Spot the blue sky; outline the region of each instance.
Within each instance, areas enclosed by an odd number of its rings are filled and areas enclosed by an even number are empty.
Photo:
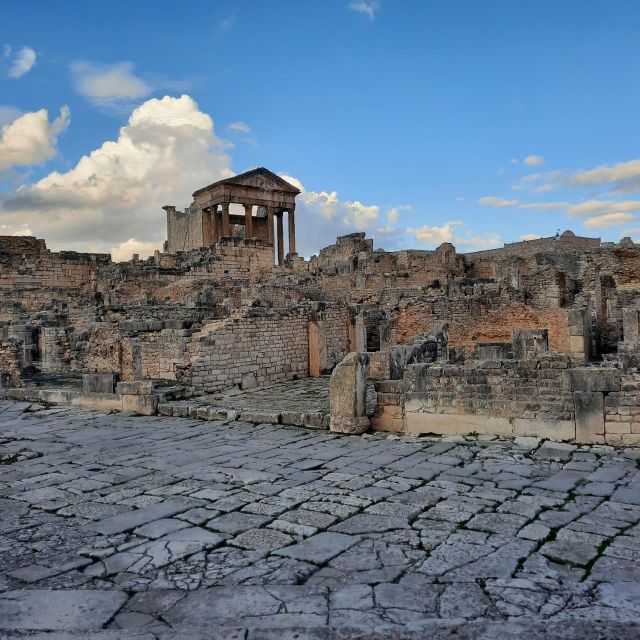
[[[464,252],[570,228],[577,233],[614,241],[627,234],[640,241],[640,3],[636,0],[448,0],[367,0],[195,2],[10,2],[3,4],[0,31],[0,233],[34,233],[56,248],[109,251],[124,257],[133,250],[148,252],[165,238],[163,203],[188,206],[190,193],[207,182],[258,165],[298,180],[305,187],[299,203],[299,245],[307,256],[340,234],[363,229],[375,238],[377,246],[430,248],[449,240]]]

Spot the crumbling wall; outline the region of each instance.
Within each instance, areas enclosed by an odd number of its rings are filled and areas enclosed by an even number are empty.
[[[567,325],[567,311],[563,309],[538,310],[513,300],[508,291],[496,285],[476,286],[476,294],[456,297],[435,296],[423,297],[404,300],[391,313],[391,325],[389,331],[389,339],[392,344],[402,344],[417,335],[433,331],[446,322],[449,326],[449,346],[470,346],[479,343],[510,342],[513,329],[520,328],[534,329],[543,328],[548,329],[551,350],[568,353],[570,348]]]
[[[0,387],[14,386],[13,387],[21,386],[20,376],[22,368],[22,357],[23,349],[19,341],[14,338],[0,338]]]

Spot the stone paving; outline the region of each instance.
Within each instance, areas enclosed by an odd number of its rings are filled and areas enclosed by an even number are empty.
[[[14,403],[0,403],[0,638],[16,637],[117,639],[293,638],[638,638],[640,634],[640,450],[597,446],[572,446],[533,439],[412,439],[386,435],[342,436],[296,427],[99,413]]]

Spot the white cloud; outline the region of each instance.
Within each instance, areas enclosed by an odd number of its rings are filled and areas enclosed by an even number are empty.
[[[612,166],[603,165],[590,170],[584,170],[578,171],[570,175],[567,181],[569,186],[574,187],[590,187],[608,185],[613,191],[625,192],[640,191],[640,160],[637,159],[626,162],[616,164]]]
[[[529,241],[539,239],[543,237],[543,236],[539,234],[530,233],[528,234],[524,234],[520,236],[519,235],[519,240],[522,241]]]
[[[152,92],[152,87],[142,79],[133,73],[134,64],[130,62],[122,62],[111,65],[100,65],[83,61],[78,61],[71,64],[71,71],[76,90],[95,104],[102,107],[115,108],[126,108],[136,101],[148,96]]]
[[[250,133],[251,129],[247,123],[240,121],[232,123],[228,126],[228,129],[234,132],[245,133]]]
[[[387,216],[388,221],[394,223],[398,221],[399,215],[401,211],[407,211],[412,209],[412,205],[402,205],[393,207],[388,211]]]
[[[584,223],[585,228],[590,229],[609,228],[630,222],[635,220],[635,216],[628,213],[616,212],[618,213],[609,213],[587,219]]]
[[[455,233],[455,228],[465,224],[461,221],[452,221],[444,223],[441,227],[426,225],[416,229],[410,227],[405,230],[409,235],[414,235],[417,241],[424,244],[435,245],[437,246],[445,242],[453,242]]]
[[[197,188],[233,174],[226,151],[226,144],[216,136],[212,119],[200,110],[192,98],[185,95],[179,98],[167,97],[149,100],[133,111],[127,124],[122,127],[116,140],[104,142],[101,146],[79,160],[76,166],[65,173],[53,172],[34,184],[21,187],[12,193],[0,196],[0,216],[5,224],[27,223],[37,237],[45,238],[52,248],[101,251],[107,252],[124,244],[128,252],[133,242],[158,246],[166,237],[166,219],[161,207],[167,203],[183,207],[191,201],[191,194]]]
[[[495,233],[476,234],[473,230],[462,230],[461,227],[465,227],[464,222],[457,220],[445,222],[442,226],[435,226],[425,225],[416,229],[410,227],[406,229],[406,233],[414,236],[417,241],[424,244],[436,247],[446,242],[454,244],[457,250],[462,251],[474,251],[497,247],[501,245],[501,239],[499,235]]]
[[[383,235],[388,239],[398,231],[393,225],[381,226],[380,221],[381,209],[379,205],[366,205],[358,200],[350,201],[341,200],[336,191],[307,191],[299,179],[285,174],[279,174],[286,180],[301,190],[301,194],[297,197],[296,212],[296,240],[298,253],[307,256],[317,253],[319,249],[335,242],[337,236],[364,230],[369,236]],[[408,204],[398,208],[409,208]]]
[[[524,163],[529,166],[542,166],[544,163],[544,158],[539,155],[530,155],[524,158]]]
[[[640,212],[640,201],[609,201],[590,200],[577,204],[567,204],[567,213],[572,217],[583,217],[590,218],[598,216],[605,216],[614,214]]]
[[[479,199],[478,203],[484,206],[490,206],[496,208],[503,208],[512,207],[518,204],[518,201],[513,199],[506,199],[502,197],[488,196]]]
[[[349,5],[349,9],[367,16],[370,20],[374,20],[376,14],[380,7],[380,2],[376,0],[358,0],[360,1],[351,2]]]
[[[27,46],[24,46],[17,52],[9,69],[8,76],[15,79],[19,79],[20,78],[30,71],[36,62],[36,52],[31,48]],[[6,45],[5,48],[5,57],[11,57],[11,48]]]
[[[47,109],[26,113],[18,117],[8,124],[2,125],[0,137],[0,172],[15,166],[35,165],[40,164],[54,156],[56,152],[57,136],[68,126],[70,115],[68,107],[64,106],[60,112],[60,116],[50,123]]]
[[[153,242],[145,242],[139,241],[133,238],[131,238],[111,248],[110,252],[113,260],[118,262],[131,260],[133,254],[137,254],[142,258],[150,256],[157,250],[162,250],[163,241]]]

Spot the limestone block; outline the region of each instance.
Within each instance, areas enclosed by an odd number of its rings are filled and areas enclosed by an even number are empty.
[[[515,360],[525,360],[534,358],[548,351],[548,329],[514,329],[512,333],[513,356]]]
[[[134,380],[136,381],[118,382],[116,386],[116,393],[130,395],[147,395],[153,393],[154,387],[154,380]]]
[[[123,411],[135,413],[141,415],[156,415],[159,402],[159,397],[156,395],[122,395],[122,409]]]
[[[464,415],[456,414],[444,414],[421,412],[416,412],[405,410],[405,425],[406,433],[413,435],[431,433],[442,435],[455,435],[476,432],[480,434],[502,435],[511,436],[513,431],[510,419],[473,414]]]
[[[558,441],[569,441],[575,439],[576,431],[575,421],[571,420],[552,420],[530,419],[514,419],[513,432],[515,436],[533,436]]]
[[[620,390],[621,386],[621,379],[620,370],[591,367],[576,367],[565,371],[565,386],[573,391],[596,392],[615,392]]]
[[[397,433],[404,433],[404,420],[401,418],[373,417],[370,421],[371,427],[374,431],[383,431]]]
[[[71,398],[70,406],[79,406],[105,412],[112,411],[122,411],[122,396],[112,393],[83,393]]]
[[[242,377],[241,386],[240,384],[242,390],[250,389],[258,387],[258,382],[254,373],[247,373]]]
[[[391,357],[389,351],[381,351],[377,352],[373,352],[369,354],[369,378],[378,381],[391,379],[390,366],[390,361]]]
[[[116,379],[116,375],[112,373],[90,373],[86,374],[83,374],[83,389],[84,393],[114,393]]]
[[[574,396],[575,409],[576,431],[575,436],[576,442],[587,443],[602,442],[602,437],[605,431],[604,414],[604,397],[602,392],[591,392],[575,391]]]

